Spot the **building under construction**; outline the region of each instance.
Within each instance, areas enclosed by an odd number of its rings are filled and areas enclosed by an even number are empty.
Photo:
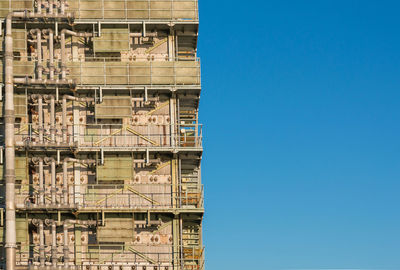
[[[0,130],[0,206],[0,269],[53,269],[190,270],[204,269],[202,240],[203,192],[201,181],[202,131],[198,119],[198,108],[201,88],[200,65],[196,52],[198,32],[198,0],[0,0],[2,49]]]

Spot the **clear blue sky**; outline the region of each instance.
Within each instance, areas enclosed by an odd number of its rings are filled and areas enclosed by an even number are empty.
[[[200,19],[199,55],[202,60],[203,89],[201,103],[201,121],[205,124],[204,133],[203,182],[205,186],[206,211],[204,225],[204,242],[206,249],[206,270],[283,269],[325,269],[329,268],[376,269],[400,269],[400,26],[400,1],[305,0],[273,1],[200,0]]]

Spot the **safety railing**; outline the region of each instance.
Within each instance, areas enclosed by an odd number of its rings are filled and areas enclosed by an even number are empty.
[[[33,0],[0,0],[0,16],[3,17],[7,16],[8,13],[12,11],[25,10],[25,9],[29,10],[33,10]]]
[[[194,61],[149,61],[137,62],[133,61],[125,62],[111,62],[104,58],[96,58],[96,61],[67,62],[67,75],[65,79],[72,80],[74,84],[78,86],[87,85],[181,85],[201,85],[200,61],[198,59]],[[35,61],[14,61],[14,78],[35,78],[36,69],[37,65]],[[61,69],[61,63],[55,63],[57,70]],[[0,62],[0,76],[3,72],[2,65]],[[60,79],[60,75],[56,73],[56,79]],[[0,82],[3,80],[1,75]]]
[[[181,250],[182,250],[181,257],[181,261],[183,270],[200,270],[204,269],[204,247],[194,246],[183,246]]]
[[[176,193],[172,192],[168,193],[150,193],[148,192],[142,193],[131,186],[126,186],[118,190],[110,190],[110,192],[87,193],[82,196],[82,208],[127,208],[131,209],[144,208],[149,208],[153,209],[162,208],[180,208],[178,207],[186,208],[190,207],[197,208],[202,207],[203,203],[203,192],[193,193]],[[176,200],[176,204],[172,202]]]
[[[95,245],[90,244],[86,245],[76,245],[74,249],[79,249],[80,261],[80,265],[103,265],[116,264],[120,263],[133,265],[137,264],[151,266],[149,265],[162,266],[172,266],[173,252],[145,252],[147,245],[115,245],[111,244],[103,245]],[[18,246],[16,254],[17,262],[25,262],[31,265],[39,265],[39,245],[30,245],[28,246]],[[50,244],[43,247],[48,257],[51,253],[51,248]],[[61,258],[65,255],[61,249],[57,249],[57,258]],[[172,250],[172,245],[158,245],[163,249],[162,247]],[[75,253],[70,249],[69,255],[71,256]],[[61,261],[58,265],[64,265]],[[45,265],[52,265],[49,262]]]
[[[74,209],[79,208],[102,209],[107,208],[130,209],[159,209],[172,208],[176,209],[183,208],[187,209],[192,208],[196,209],[203,208],[204,198],[203,186],[199,186],[199,190],[172,192],[172,188],[171,184],[156,184],[114,185],[69,185],[67,198],[65,198],[60,184],[56,184],[55,201],[55,205],[52,201],[51,185],[46,183],[44,186],[44,191],[42,195],[39,193],[39,184],[21,185],[15,189],[15,202],[18,208],[56,208],[58,207]],[[4,196],[0,196],[0,205],[4,205]],[[40,203],[41,195],[44,201]],[[0,190],[5,186],[0,185]]]
[[[100,19],[107,20],[116,20],[120,21],[137,20],[164,20],[169,21],[173,20],[198,21],[198,0],[69,0],[67,6],[66,12],[73,12],[76,20]],[[23,9],[33,10],[33,6],[37,5],[34,0],[0,0],[0,16],[5,17],[10,11],[17,10],[25,10]],[[42,3],[47,2],[43,0]]]
[[[138,19],[143,20],[173,20],[198,21],[198,0],[106,0],[69,0],[70,5],[68,10],[74,12],[76,19],[108,19],[121,21],[122,20]]]
[[[73,80],[78,85],[162,85],[200,85],[200,65],[199,61],[171,61],[127,62],[108,62],[104,59],[97,62],[69,62],[67,65],[69,72],[68,78]]]
[[[109,266],[115,266],[117,270],[121,266],[127,267],[138,266],[145,266],[158,267],[158,269],[172,269],[174,256],[175,254],[181,259],[175,263],[182,265],[184,270],[200,270],[204,269],[204,248],[200,247],[178,246],[178,249],[183,252],[173,253],[172,244],[168,245],[155,245],[154,249],[160,248],[161,252],[148,252],[148,245],[144,244],[124,244],[126,245],[110,244],[99,245],[93,244],[86,245],[75,245],[75,250],[80,250],[77,254],[73,249],[70,250],[69,255],[73,262],[68,269],[94,269],[98,270],[98,267],[108,267],[99,269],[110,269]],[[16,252],[16,261],[18,266],[40,266],[40,260],[39,245],[17,245]],[[58,266],[62,266],[64,254],[62,250],[62,245],[58,244],[57,252],[56,253]],[[46,266],[51,266],[51,249],[51,245],[44,245],[46,257]],[[0,251],[0,262],[4,262],[4,255]],[[5,247],[0,244],[0,250]],[[75,263],[79,260],[79,266]],[[78,253],[79,259],[75,258]]]
[[[43,131],[43,141],[41,142],[41,137],[38,124],[17,124],[15,128],[15,138],[17,145],[33,147],[38,146],[73,146],[85,148],[85,147],[108,148],[112,147],[117,148],[125,147],[170,148],[178,147],[181,148],[202,148],[202,124],[193,124],[179,125],[178,132],[176,126],[171,124],[155,125],[151,124],[147,125],[97,124],[87,124],[67,125],[66,137],[67,141],[63,141],[63,137],[62,126],[56,125],[55,138],[52,142],[50,131],[50,126],[46,124]],[[3,135],[0,135],[1,142]],[[0,129],[4,128],[0,124]]]

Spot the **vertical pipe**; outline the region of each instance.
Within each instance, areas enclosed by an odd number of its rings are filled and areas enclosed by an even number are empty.
[[[40,266],[43,267],[45,266],[45,255],[44,238],[44,225],[42,220],[40,220],[39,223],[39,239],[40,243],[39,250],[40,262]]]
[[[182,216],[179,217],[180,223],[180,229],[179,227],[180,235],[180,261],[181,269],[184,269],[183,251],[183,223]]]
[[[99,87],[99,102],[102,103],[103,101],[103,94],[102,87]]]
[[[66,78],[66,46],[65,35],[68,34],[72,36],[87,37],[93,37],[94,35],[94,33],[78,33],[65,29],[64,28],[61,32],[61,67],[62,79],[65,80]]]
[[[179,155],[178,158],[178,168],[177,172],[178,178],[178,185],[177,189],[178,193],[179,207],[180,209],[182,206],[182,178],[181,176],[182,160]]]
[[[40,14],[42,13],[42,0],[37,0],[37,13]]]
[[[42,206],[45,204],[44,193],[44,179],[43,164],[43,160],[41,157],[39,160],[39,205]]]
[[[42,56],[41,31],[38,29],[36,30],[37,34],[37,56],[38,60],[37,69],[37,78],[40,80],[42,80],[43,70]]]
[[[16,263],[16,230],[15,207],[15,159],[14,136],[14,125],[15,121],[14,106],[13,71],[13,49],[12,26],[12,21],[13,13],[10,13],[6,18],[5,54],[4,56],[5,62],[5,66],[4,70],[5,74],[5,112],[4,116],[5,128],[5,166],[4,175],[6,186],[6,227],[5,244],[6,266],[6,270],[14,270]]]
[[[54,221],[53,220],[51,224],[52,236],[52,266],[55,267],[57,266],[57,239],[56,234],[57,236],[56,226],[56,222]]]
[[[39,142],[42,143],[43,143],[43,97],[40,95],[38,95],[38,111],[39,131]]]
[[[68,269],[69,267],[69,252],[68,229],[68,224],[66,221],[63,226],[64,236],[64,245],[63,249],[64,255],[64,269]]]
[[[56,163],[54,159],[51,159],[51,197],[52,205],[56,205]]]
[[[70,269],[69,264],[70,264],[69,249],[69,242],[68,229],[68,225],[73,224],[78,224],[88,226],[94,226],[98,225],[98,222],[95,220],[79,221],[81,220],[65,220],[63,224],[64,244],[63,242],[64,248],[63,246],[64,260],[64,269]],[[74,267],[73,269],[78,269]]]
[[[198,110],[196,110],[196,115],[195,130],[195,146],[198,147],[196,146],[201,146],[201,144],[199,142],[199,126],[198,119],[199,121],[198,114]]]
[[[52,29],[49,29],[49,55],[50,53],[49,59],[49,63],[50,79],[53,80],[54,78],[54,33]]]
[[[92,102],[95,100],[92,98],[77,98],[73,96],[65,95],[63,96],[62,105],[62,131],[63,143],[67,143],[67,133],[68,129],[67,124],[67,99],[69,100],[85,102]]]
[[[175,58],[175,41],[174,36],[175,38],[175,32],[172,26],[170,29],[170,31],[168,37],[168,44],[167,42],[168,48],[168,53],[169,61],[173,61]]]
[[[55,124],[55,99],[53,95],[51,95],[50,98],[50,124],[51,142],[54,143],[55,141],[55,135],[56,131]]]
[[[62,133],[63,143],[67,143],[67,100],[65,96],[64,95],[62,102]]]
[[[173,270],[177,270],[180,268],[179,259],[180,259],[179,252],[179,228],[179,216],[174,216],[172,222],[172,227],[173,241],[172,246],[173,244]]]
[[[170,144],[171,146],[175,146],[176,141],[175,140],[175,133],[176,129],[175,122],[175,105],[174,101],[176,96],[174,95],[176,94],[172,94],[170,98],[169,106],[170,118]]]
[[[63,204],[66,205],[67,205],[69,200],[68,195],[68,182],[67,178],[68,176],[67,172],[68,168],[68,160],[66,157],[63,162]]]
[[[66,78],[66,54],[65,49],[66,51],[65,45],[66,47],[65,36],[65,31],[61,31],[61,67],[62,79],[65,80]]]
[[[53,0],[49,0],[49,14],[53,14],[54,1]]]
[[[61,0],[61,8],[60,6],[61,14],[64,15],[65,13],[65,0]]]
[[[176,140],[180,145],[181,141],[181,136],[180,134],[181,130],[180,113],[180,102],[179,95],[176,95],[176,128],[177,133],[176,134]]]

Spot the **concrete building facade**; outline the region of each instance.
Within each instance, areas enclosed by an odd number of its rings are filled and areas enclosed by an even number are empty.
[[[197,57],[198,19],[198,0],[0,0],[2,66],[0,100],[0,143],[0,269],[54,269],[191,270],[204,269],[204,251],[202,242],[203,188],[201,181],[202,127],[198,120],[198,110],[201,88],[200,63]]]

